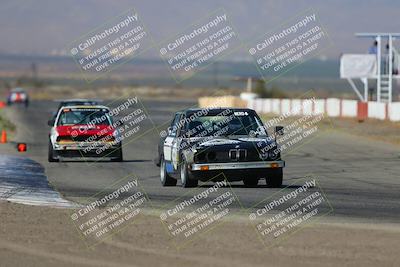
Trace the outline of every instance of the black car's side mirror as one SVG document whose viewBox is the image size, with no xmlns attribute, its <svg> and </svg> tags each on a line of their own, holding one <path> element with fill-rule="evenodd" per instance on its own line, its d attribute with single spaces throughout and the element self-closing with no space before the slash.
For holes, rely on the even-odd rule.
<svg viewBox="0 0 400 267">
<path fill-rule="evenodd" d="M 47 123 L 48 125 L 49 126 L 53 126 L 55 121 L 52 119 L 50 121 L 49 119 Z"/>
<path fill-rule="evenodd" d="M 282 126 L 276 126 L 275 129 L 275 134 L 278 135 L 284 135 L 284 127 Z"/>
</svg>

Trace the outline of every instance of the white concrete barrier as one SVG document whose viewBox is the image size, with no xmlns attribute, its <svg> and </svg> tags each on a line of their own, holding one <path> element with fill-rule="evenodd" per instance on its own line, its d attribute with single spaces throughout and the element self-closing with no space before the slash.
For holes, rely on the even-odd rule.
<svg viewBox="0 0 400 267">
<path fill-rule="evenodd" d="M 253 109 L 260 113 L 273 113 L 278 115 L 285 114 L 290 114 L 294 116 L 308 115 L 312 114 L 316 115 L 325 113 L 330 117 L 349 117 L 354 118 L 360 116 L 358 107 L 359 101 L 355 100 L 342 100 L 335 98 L 329 98 L 327 99 L 315 99 L 315 101 L 298 99 L 253 99 L 248 101 L 248 107 Z M 367 103 L 367 107 L 365 110 L 365 114 L 368 109 L 368 118 L 371 118 L 383 120 L 388 119 L 392 121 L 400 121 L 400 102 L 394 102 L 389 104 L 370 101 Z"/>
<path fill-rule="evenodd" d="M 400 102 L 392 102 L 394 103 L 390 103 L 388 107 L 388 116 L 391 121 L 400 121 Z"/>
<path fill-rule="evenodd" d="M 281 99 L 272 99 L 272 112 L 276 114 L 281 114 L 280 107 Z"/>
<path fill-rule="evenodd" d="M 344 117 L 357 117 L 357 105 L 358 101 L 356 100 L 341 100 L 342 102 L 342 106 L 341 115 Z"/>
<path fill-rule="evenodd" d="M 368 102 L 368 118 L 372 118 L 379 119 L 383 120 L 386 119 L 386 105 L 385 103 L 375 102 Z"/>
<path fill-rule="evenodd" d="M 314 102 L 314 115 L 317 115 L 325 113 L 326 105 L 326 100 L 324 99 L 316 99 Z"/>
<path fill-rule="evenodd" d="M 255 107 L 254 108 L 256 112 L 262 112 L 263 104 L 263 99 L 256 99 L 254 102 L 255 106 L 254 104 Z"/>
<path fill-rule="evenodd" d="M 252 99 L 248 101 L 247 102 L 247 108 L 251 109 L 256 110 L 255 107 L 255 103 L 256 99 Z"/>
<path fill-rule="evenodd" d="M 313 113 L 314 102 L 312 100 L 308 99 L 304 99 L 302 102 L 302 114 L 305 115 L 312 115 Z"/>
<path fill-rule="evenodd" d="M 301 115 L 302 113 L 302 102 L 301 104 L 302 100 L 300 99 L 292 99 L 291 104 L 292 102 L 291 113 L 293 115 Z"/>
<path fill-rule="evenodd" d="M 272 100 L 270 99 L 263 99 L 263 107 L 262 112 L 265 113 L 272 113 Z"/>
<path fill-rule="evenodd" d="M 281 102 L 281 108 L 282 114 L 290 114 L 291 108 L 291 100 L 289 99 L 282 99 Z"/>
<path fill-rule="evenodd" d="M 331 117 L 336 117 L 340 116 L 340 100 L 335 98 L 328 98 L 327 101 L 327 107 L 326 111 L 328 116 Z"/>
</svg>

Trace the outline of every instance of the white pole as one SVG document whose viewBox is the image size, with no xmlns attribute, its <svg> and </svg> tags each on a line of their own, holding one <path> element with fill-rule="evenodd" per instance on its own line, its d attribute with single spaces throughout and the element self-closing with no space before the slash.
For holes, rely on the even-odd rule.
<svg viewBox="0 0 400 267">
<path fill-rule="evenodd" d="M 252 92 L 252 78 L 250 77 L 248 77 L 247 82 L 247 86 L 246 91 L 250 93 Z"/>
<path fill-rule="evenodd" d="M 389 35 L 389 41 L 388 39 L 389 49 L 389 76 L 388 93 L 388 101 L 389 103 L 392 102 L 392 68 L 393 68 L 392 64 L 393 58 L 392 39 L 392 35 Z"/>
<path fill-rule="evenodd" d="M 363 80 L 362 80 L 364 84 L 364 101 L 367 102 L 368 102 L 368 78 L 363 78 Z"/>
<path fill-rule="evenodd" d="M 376 39 L 377 43 L 377 66 L 378 70 L 377 77 L 377 102 L 381 102 L 381 37 L 379 34 Z"/>
</svg>

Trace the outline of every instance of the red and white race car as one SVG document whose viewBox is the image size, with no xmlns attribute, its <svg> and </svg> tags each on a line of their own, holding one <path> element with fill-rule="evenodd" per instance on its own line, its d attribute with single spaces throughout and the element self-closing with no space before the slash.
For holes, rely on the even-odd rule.
<svg viewBox="0 0 400 267">
<path fill-rule="evenodd" d="M 71 158 L 72 157 L 81 157 L 85 158 L 98 157 L 107 157 L 114 161 L 123 161 L 122 146 L 122 141 L 117 127 L 122 125 L 121 121 L 114 122 L 110 114 L 110 109 L 105 106 L 97 105 L 95 106 L 67 106 L 60 109 L 54 119 L 48 120 L 48 125 L 52 127 L 49 136 L 48 161 L 53 162 L 59 161 L 63 157 Z"/>
<path fill-rule="evenodd" d="M 17 104 L 23 104 L 27 107 L 29 103 L 29 98 L 27 93 L 21 88 L 15 88 L 10 91 L 7 97 L 7 103 L 8 105 Z"/>
</svg>

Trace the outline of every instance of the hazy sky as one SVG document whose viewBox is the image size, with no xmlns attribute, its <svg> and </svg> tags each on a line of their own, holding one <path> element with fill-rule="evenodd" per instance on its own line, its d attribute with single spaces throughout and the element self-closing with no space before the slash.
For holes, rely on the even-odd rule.
<svg viewBox="0 0 400 267">
<path fill-rule="evenodd" d="M 278 25 L 305 10 L 312 7 L 325 27 L 332 39 L 334 45 L 322 54 L 327 57 L 336 58 L 343 52 L 365 52 L 370 44 L 371 40 L 361 40 L 354 37 L 354 32 L 400 32 L 400 0 L 394 0 L 295 0 L 263 1 L 205 0 L 197 1 L 181 0 L 163 1 L 145 0 L 141 1 L 109 0 L 0 0 L 0 53 L 46 54 L 64 49 L 74 40 L 87 33 L 108 20 L 120 14 L 129 8 L 134 7 L 156 42 L 160 41 L 182 31 L 186 27 L 211 12 L 221 7 L 225 8 L 232 22 L 236 27 L 241 39 L 245 42 L 258 38 Z M 158 51 L 146 53 L 148 57 L 156 56 Z"/>
</svg>

